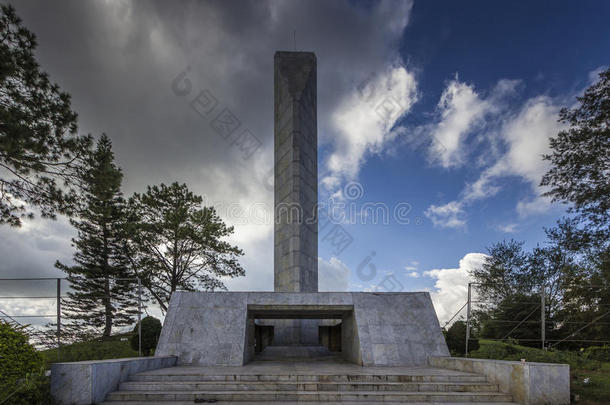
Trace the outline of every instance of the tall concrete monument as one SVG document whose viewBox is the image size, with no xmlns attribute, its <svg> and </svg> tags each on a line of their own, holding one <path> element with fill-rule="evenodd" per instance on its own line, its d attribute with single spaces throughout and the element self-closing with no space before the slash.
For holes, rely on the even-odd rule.
<svg viewBox="0 0 610 405">
<path fill-rule="evenodd" d="M 275 201 L 274 292 L 176 292 L 172 295 L 154 357 L 52 364 L 51 392 L 61 405 L 119 404 L 151 402 L 159 403 L 236 401 L 288 403 L 400 403 L 407 402 L 428 403 L 508 403 L 513 400 L 528 405 L 569 404 L 569 366 L 457 358 L 451 358 L 428 292 L 367 293 L 363 292 L 318 292 L 317 197 L 317 135 L 316 56 L 309 52 L 276 52 L 274 62 Z"/>
<path fill-rule="evenodd" d="M 274 292 L 318 292 L 318 274 L 317 259 L 318 255 L 317 200 L 317 70 L 315 53 L 307 52 L 276 52 L 274 59 L 274 261 Z M 310 320 L 278 320 L 271 322 L 261 320 L 260 325 L 274 325 L 274 343 L 282 345 L 309 344 L 318 344 L 318 322 Z"/>
<path fill-rule="evenodd" d="M 274 173 L 275 181 L 274 198 L 275 218 L 274 241 L 274 292 L 318 292 L 318 235 L 316 210 L 317 206 L 317 110 L 316 56 L 310 52 L 276 52 L 274 60 Z"/>
<path fill-rule="evenodd" d="M 155 355 L 175 355 L 179 364 L 240 366 L 269 351 L 287 353 L 298 351 L 308 353 L 312 345 L 324 344 L 328 349 L 338 353 L 347 361 L 364 366 L 403 365 L 425 365 L 429 355 L 449 355 L 429 294 L 425 292 L 384 293 L 344 292 L 318 292 L 318 228 L 316 211 L 317 197 L 317 125 L 316 56 L 309 52 L 276 52 L 274 60 L 274 153 L 275 167 L 274 292 L 175 292 L 172 296 Z M 324 328 L 332 328 L 332 334 L 318 334 Z"/>
</svg>

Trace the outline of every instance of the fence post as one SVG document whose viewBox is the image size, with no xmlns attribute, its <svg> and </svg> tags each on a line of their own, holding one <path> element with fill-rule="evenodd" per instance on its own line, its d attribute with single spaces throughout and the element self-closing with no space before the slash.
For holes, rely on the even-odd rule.
<svg viewBox="0 0 610 405">
<path fill-rule="evenodd" d="M 466 325 L 466 332 L 465 353 L 465 357 L 468 357 L 468 350 L 470 335 L 470 328 L 471 306 L 471 283 L 468 283 L 468 299 L 467 304 Z"/>
<path fill-rule="evenodd" d="M 542 349 L 545 350 L 545 292 L 544 283 L 541 287 L 541 341 Z"/>
<path fill-rule="evenodd" d="M 61 278 L 57 278 L 57 302 L 56 306 L 57 312 L 56 318 L 57 328 L 57 356 L 58 362 L 60 361 L 61 331 Z"/>
<path fill-rule="evenodd" d="M 142 357 L 141 343 L 142 343 L 141 317 L 142 307 L 142 297 L 141 284 L 141 280 L 138 276 L 138 331 L 138 349 L 139 357 Z"/>
</svg>

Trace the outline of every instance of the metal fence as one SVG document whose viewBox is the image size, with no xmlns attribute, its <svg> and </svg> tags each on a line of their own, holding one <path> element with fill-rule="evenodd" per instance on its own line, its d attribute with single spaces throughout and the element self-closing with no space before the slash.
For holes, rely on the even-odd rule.
<svg viewBox="0 0 610 405">
<path fill-rule="evenodd" d="M 70 297 L 66 294 L 70 288 L 68 278 L 0 278 L 0 319 L 16 327 L 22 328 L 30 337 L 32 344 L 38 347 L 56 348 L 59 362 L 61 359 L 61 346 L 65 339 L 62 329 L 62 304 Z M 141 323 L 144 304 L 141 279 L 137 278 L 110 279 L 114 281 L 133 281 L 137 283 L 137 303 L 138 347 L 138 355 L 142 357 L 142 344 Z M 8 293 L 8 291 L 18 291 L 19 287 L 23 295 Z M 20 286 L 15 287 L 14 283 L 20 283 Z M 107 280 L 105 279 L 88 279 L 92 280 Z M 55 325 L 52 331 L 50 325 Z"/>
<path fill-rule="evenodd" d="M 469 352 L 469 343 L 475 339 L 483 339 L 501 341 L 517 341 L 530 343 L 539 342 L 541 348 L 545 350 L 555 347 L 562 343 L 570 342 L 590 344 L 609 344 L 610 340 L 600 339 L 587 339 L 580 336 L 593 326 L 610 325 L 610 322 L 604 322 L 604 318 L 610 318 L 610 304 L 596 303 L 602 309 L 601 314 L 589 319 L 581 321 L 561 320 L 551 320 L 547 315 L 549 311 L 548 293 L 546 288 L 541 288 L 537 294 L 539 298 L 531 301 L 513 301 L 512 303 L 520 306 L 522 310 L 527 307 L 527 312 L 525 316 L 515 314 L 511 319 L 500 318 L 488 319 L 487 322 L 515 325 L 500 338 L 485 336 L 472 337 L 472 330 L 473 314 L 476 308 L 491 307 L 497 303 L 482 300 L 476 297 L 476 288 L 481 283 L 469 283 L 467 300 L 453 316 L 442 326 L 444 330 L 455 320 L 464 319 L 466 324 L 465 349 L 465 357 Z M 576 330 L 572 331 L 566 335 L 549 338 L 549 332 L 553 332 L 552 326 L 557 324 L 574 326 Z M 538 329 L 538 338 L 525 338 L 513 335 L 522 325 L 529 325 L 531 331 Z M 594 290 L 607 289 L 609 286 L 588 286 Z"/>
</svg>

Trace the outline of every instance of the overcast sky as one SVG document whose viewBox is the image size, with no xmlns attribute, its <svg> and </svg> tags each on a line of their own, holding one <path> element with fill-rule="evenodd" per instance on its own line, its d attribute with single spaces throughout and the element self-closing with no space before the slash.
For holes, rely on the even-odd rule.
<svg viewBox="0 0 610 405">
<path fill-rule="evenodd" d="M 25 1 L 13 2 L 25 25 L 37 35 L 39 64 L 71 97 L 81 133 L 106 134 L 112 139 L 117 161 L 124 171 L 124 195 L 144 190 L 147 185 L 180 181 L 205 197 L 236 230 L 232 240 L 246 251 L 242 261 L 247 276 L 226 282 L 231 290 L 273 290 L 273 223 L 263 219 L 270 214 L 274 199 L 269 174 L 273 164 L 273 55 L 276 50 L 304 50 L 316 52 L 318 64 L 318 124 L 320 201 L 337 200 L 355 208 L 353 217 L 341 224 L 352 242 L 342 250 L 330 242 L 327 228 L 320 230 L 320 290 L 431 290 L 440 319 L 448 319 L 464 302 L 468 269 L 484 260 L 485 247 L 506 237 L 526 240 L 528 248 L 543 240 L 543 227 L 551 225 L 565 210 L 541 197 L 540 177 L 548 167 L 540 156 L 548 150 L 548 138 L 560 130 L 556 115 L 561 106 L 570 106 L 602 67 L 609 65 L 610 37 L 604 16 L 610 11 L 606 2 L 513 2 L 364 1 Z M 53 266 L 55 260 L 70 261 L 74 231 L 64 218 L 57 221 L 35 219 L 19 229 L 0 227 L 0 273 L 5 277 L 50 277 L 62 275 Z M 211 125 L 216 115 L 226 108 L 241 122 L 235 136 L 224 139 Z M 363 207 L 368 203 L 385 203 L 392 214 L 389 223 L 373 224 Z M 199 93 L 214 101 L 214 110 L 205 115 L 191 107 Z M 236 134 L 245 132 L 261 146 L 255 150 L 243 150 Z M 34 286 L 4 284 L 4 291 L 27 294 Z M 188 79 L 191 87 L 181 92 L 171 83 Z"/>
</svg>

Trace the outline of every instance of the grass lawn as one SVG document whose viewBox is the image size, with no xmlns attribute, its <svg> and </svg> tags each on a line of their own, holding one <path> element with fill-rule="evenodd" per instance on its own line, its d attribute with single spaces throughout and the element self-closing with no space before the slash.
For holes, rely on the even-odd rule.
<svg viewBox="0 0 610 405">
<path fill-rule="evenodd" d="M 570 364 L 571 382 L 571 391 L 574 403 L 585 405 L 593 405 L 610 404 L 610 362 L 604 362 L 585 359 L 576 352 L 555 350 L 549 351 L 500 342 L 481 339 L 479 349 L 471 352 L 471 357 L 480 358 L 506 360 L 516 360 L 525 359 L 532 362 L 561 363 Z"/>
<path fill-rule="evenodd" d="M 129 340 L 130 334 L 123 334 L 119 335 L 115 335 L 105 339 L 99 339 L 67 345 L 61 347 L 59 361 L 63 362 L 67 362 L 91 360 L 99 360 L 119 358 L 134 357 L 138 357 L 138 352 L 131 348 Z M 48 349 L 41 352 L 47 364 L 58 362 L 58 358 L 57 349 Z"/>
<path fill-rule="evenodd" d="M 572 393 L 579 396 L 579 400 L 575 403 L 591 405 L 602 404 L 610 404 L 610 362 L 602 363 L 602 367 L 598 370 L 576 369 L 571 371 L 571 375 L 572 379 L 571 384 Z M 585 378 L 589 379 L 588 383 L 584 384 Z"/>
</svg>

